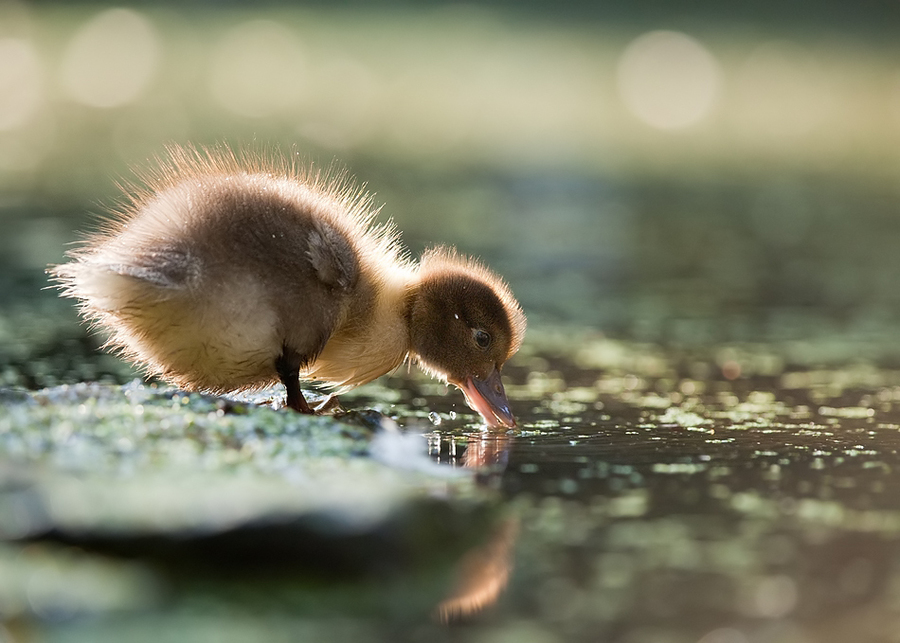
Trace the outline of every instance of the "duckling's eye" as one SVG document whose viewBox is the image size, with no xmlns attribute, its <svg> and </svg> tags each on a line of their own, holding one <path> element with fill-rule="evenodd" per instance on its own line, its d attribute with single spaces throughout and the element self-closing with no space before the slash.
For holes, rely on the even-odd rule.
<svg viewBox="0 0 900 643">
<path fill-rule="evenodd" d="M 473 329 L 473 337 L 475 342 L 479 348 L 484 349 L 488 348 L 491 342 L 491 338 L 490 334 L 482 330 L 478 329 Z"/>
</svg>

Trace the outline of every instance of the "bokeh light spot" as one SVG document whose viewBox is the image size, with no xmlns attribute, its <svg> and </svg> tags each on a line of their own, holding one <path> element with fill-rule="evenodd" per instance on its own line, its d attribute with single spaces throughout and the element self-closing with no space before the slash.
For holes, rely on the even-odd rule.
<svg viewBox="0 0 900 643">
<path fill-rule="evenodd" d="M 213 52 L 210 79 L 210 89 L 213 97 L 220 105 L 237 114 L 250 117 L 265 117 L 296 106 L 304 96 L 305 64 L 305 55 L 299 40 L 292 31 L 274 22 L 266 20 L 254 20 L 240 25 L 225 35 Z"/>
<path fill-rule="evenodd" d="M 742 371 L 740 363 L 733 360 L 729 360 L 722 365 L 722 372 L 724 377 L 729 380 L 735 380 L 740 377 Z"/>
<path fill-rule="evenodd" d="M 30 120 L 40 104 L 41 93 L 41 67 L 36 51 L 28 41 L 20 39 L 0 39 L 0 131 L 6 131 L 18 128 Z"/>
<path fill-rule="evenodd" d="M 136 100 L 152 80 L 159 64 L 160 48 L 156 31 L 147 19 L 135 11 L 117 8 L 104 11 L 87 22 L 73 37 L 64 54 L 61 71 L 61 79 L 64 90 L 74 101 L 94 107 L 107 108 L 123 106 Z"/>
<path fill-rule="evenodd" d="M 618 61 L 617 79 L 620 96 L 629 110 L 639 119 L 652 127 L 669 130 L 685 128 L 699 122 L 711 113 L 719 92 L 720 76 L 717 62 L 711 53 L 699 42 L 683 33 L 668 31 L 653 31 L 640 36 L 629 44 Z"/>
<path fill-rule="evenodd" d="M 756 614 L 763 618 L 780 618 L 785 616 L 796 607 L 798 599 L 797 587 L 793 579 L 784 575 L 778 575 L 763 578 L 758 581 L 754 597 L 755 609 Z"/>
</svg>

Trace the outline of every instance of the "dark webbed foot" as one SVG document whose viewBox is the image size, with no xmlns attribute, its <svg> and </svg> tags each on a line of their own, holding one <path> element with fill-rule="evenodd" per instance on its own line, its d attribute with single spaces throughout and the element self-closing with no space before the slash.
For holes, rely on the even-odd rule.
<svg viewBox="0 0 900 643">
<path fill-rule="evenodd" d="M 308 414 L 314 413 L 302 394 L 299 384 L 299 373 L 303 360 L 297 352 L 285 346 L 281 355 L 276 359 L 275 366 L 280 379 L 286 390 L 286 405 L 298 412 Z"/>
</svg>

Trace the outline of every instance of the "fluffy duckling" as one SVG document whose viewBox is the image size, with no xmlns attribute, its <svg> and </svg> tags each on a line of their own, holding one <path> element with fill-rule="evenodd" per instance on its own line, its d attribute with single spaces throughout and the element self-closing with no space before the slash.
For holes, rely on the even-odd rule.
<svg viewBox="0 0 900 643">
<path fill-rule="evenodd" d="M 293 162 L 217 149 L 171 148 L 159 168 L 142 176 L 143 187 L 126 187 L 127 202 L 105 228 L 68 256 L 73 260 L 50 269 L 65 295 L 78 299 L 82 315 L 110 334 L 107 344 L 154 375 L 185 389 L 219 393 L 265 387 L 280 381 L 286 387 L 286 405 L 302 413 L 312 412 L 300 389 L 300 381 L 319 381 L 341 391 L 369 382 L 409 360 L 462 390 L 468 404 L 492 426 L 516 426 L 500 377 L 503 364 L 519 349 L 527 323 L 521 308 L 503 280 L 476 261 L 443 246 L 426 251 L 417 264 L 404 256 L 392 225 L 375 225 L 371 199 L 343 180 L 299 169 Z"/>
</svg>

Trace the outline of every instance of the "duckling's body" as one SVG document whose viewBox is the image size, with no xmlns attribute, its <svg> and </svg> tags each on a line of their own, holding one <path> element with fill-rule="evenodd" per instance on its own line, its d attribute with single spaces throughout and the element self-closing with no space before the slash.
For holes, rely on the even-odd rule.
<svg viewBox="0 0 900 643">
<path fill-rule="evenodd" d="M 349 388 L 376 379 L 411 357 L 429 371 L 465 389 L 465 377 L 492 377 L 483 360 L 493 363 L 502 399 L 496 417 L 485 416 L 491 423 L 512 424 L 498 375 L 502 363 L 519 347 L 525 319 L 504 282 L 483 267 L 446 249 L 431 250 L 418 266 L 401 255 L 395 232 L 388 226 L 373 226 L 369 200 L 341 182 L 298 171 L 287 164 L 236 156 L 224 149 L 206 153 L 175 148 L 161 170 L 146 179 L 150 189 L 136 191 L 119 218 L 54 271 L 69 295 L 80 299 L 83 314 L 111 333 L 109 344 L 151 372 L 186 389 L 222 392 L 263 387 L 282 380 L 287 389 L 287 404 L 300 411 L 310 411 L 299 389 L 300 379 L 322 381 L 336 388 Z M 456 297 L 459 305 L 436 316 L 423 315 L 421 294 L 449 275 L 469 286 L 437 296 L 435 306 Z M 459 315 L 467 305 L 467 289 L 489 298 L 493 319 L 479 318 L 462 328 Z M 473 368 L 417 345 L 436 337 L 439 345 L 460 343 L 457 356 Z M 494 350 L 472 345 L 473 332 L 490 321 Z"/>
</svg>

